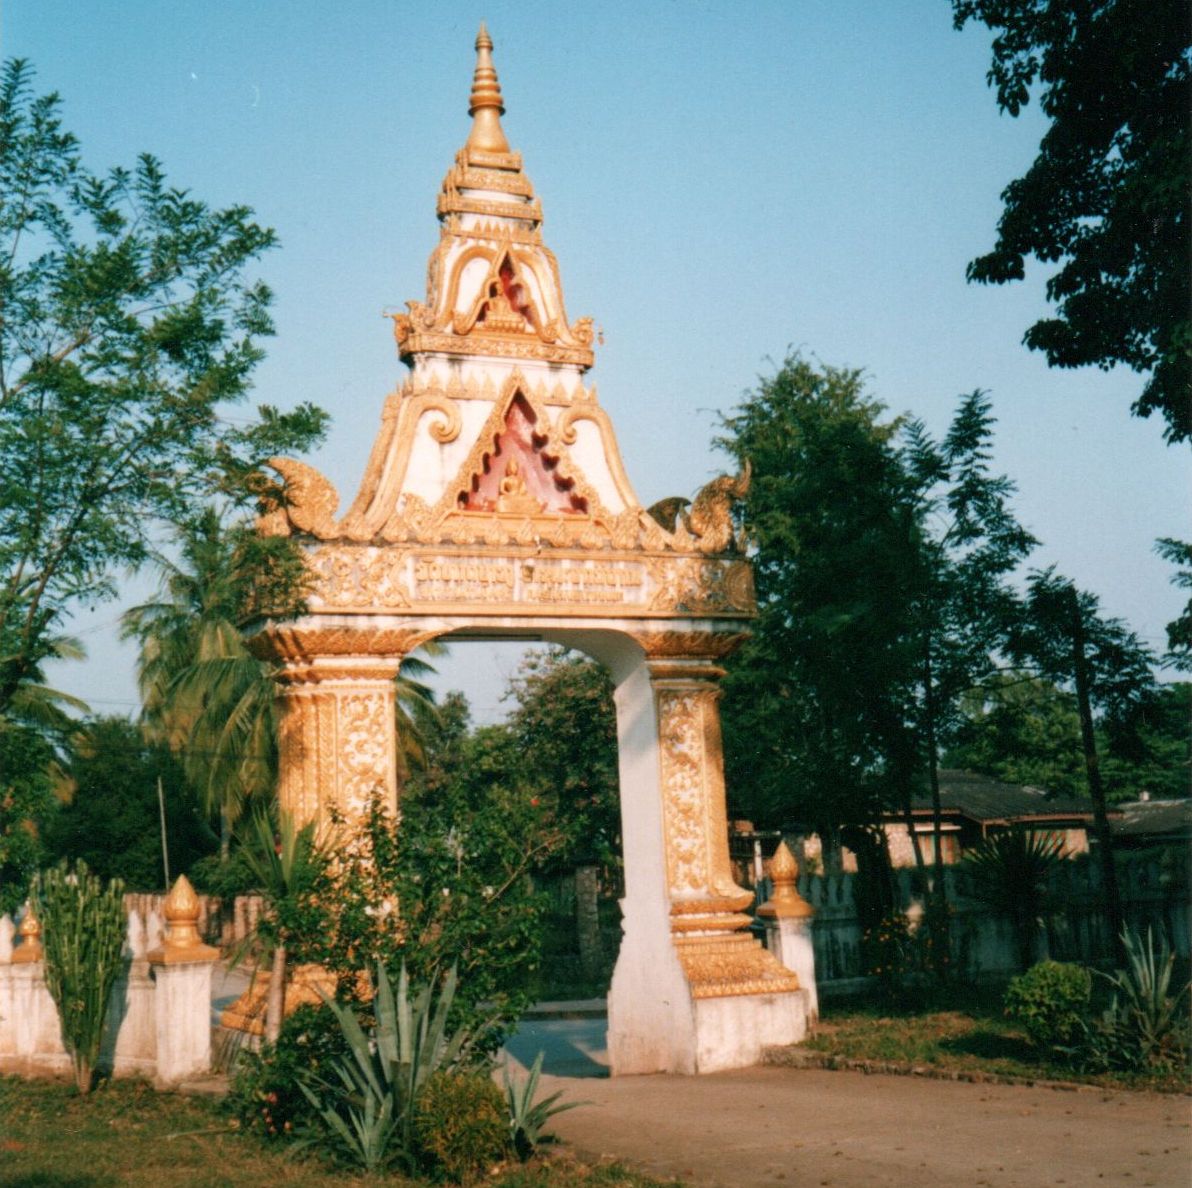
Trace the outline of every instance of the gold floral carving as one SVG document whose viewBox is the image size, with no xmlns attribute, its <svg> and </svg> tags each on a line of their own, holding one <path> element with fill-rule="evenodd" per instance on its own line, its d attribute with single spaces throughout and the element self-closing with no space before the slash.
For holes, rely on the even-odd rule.
<svg viewBox="0 0 1192 1188">
<path fill-rule="evenodd" d="M 307 551 L 308 567 L 313 577 L 312 596 L 331 606 L 388 610 L 410 607 L 410 597 L 401 572 L 403 557 L 399 553 L 368 547 L 362 548 L 325 548 Z"/>
<path fill-rule="evenodd" d="M 529 178 L 519 172 L 469 166 L 458 163 L 447 174 L 444 185 L 455 190 L 465 189 L 484 190 L 513 194 L 524 197 L 533 197 L 534 191 Z"/>
<path fill-rule="evenodd" d="M 801 989 L 797 976 L 785 967 L 754 938 L 740 934 L 726 938 L 676 937 L 674 942 L 679 959 L 695 999 L 795 992 Z"/>
<path fill-rule="evenodd" d="M 340 741 L 338 803 L 348 820 L 361 819 L 374 792 L 395 789 L 394 688 L 390 681 L 381 690 L 340 694 L 337 708 Z"/>
<path fill-rule="evenodd" d="M 753 897 L 733 883 L 729 868 L 722 757 L 716 687 L 709 682 L 677 682 L 672 685 L 655 682 L 659 730 L 660 759 L 669 888 L 673 905 L 683 905 L 679 912 L 710 915 L 739 912 Z"/>
<path fill-rule="evenodd" d="M 723 613 L 756 613 L 756 600 L 753 590 L 751 567 L 747 561 L 728 562 L 709 561 L 693 558 L 657 558 L 650 562 L 656 582 L 656 591 L 651 609 L 666 609 L 694 614 Z"/>
<path fill-rule="evenodd" d="M 392 809 L 396 804 L 396 781 L 394 724 L 394 665 L 387 670 L 369 673 L 354 669 L 318 674 L 324 679 L 314 682 L 302 679 L 309 671 L 292 674 L 296 679 L 280 683 L 279 775 L 278 788 L 279 802 L 301 822 L 326 819 L 333 806 L 350 820 L 361 817 L 372 794 L 379 789 Z"/>
<path fill-rule="evenodd" d="M 588 348 L 553 345 L 530 339 L 523 341 L 503 339 L 496 337 L 478 339 L 438 333 L 420 333 L 414 331 L 405 315 L 393 314 L 395 337 L 402 358 L 422 353 L 439 353 L 455 355 L 483 355 L 514 359 L 539 360 L 551 363 L 574 365 L 585 369 L 591 366 L 594 360 L 593 352 Z"/>
</svg>

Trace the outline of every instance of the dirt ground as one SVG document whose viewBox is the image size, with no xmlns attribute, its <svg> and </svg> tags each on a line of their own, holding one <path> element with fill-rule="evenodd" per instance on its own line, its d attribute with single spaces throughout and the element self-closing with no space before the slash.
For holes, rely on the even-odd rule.
<svg viewBox="0 0 1192 1188">
<path fill-rule="evenodd" d="M 738 1188 L 815 1185 L 848 1188 L 905 1185 L 921 1188 L 988 1185 L 1003 1188 L 1127 1185 L 1185 1188 L 1192 1183 L 1192 1108 L 1187 1097 L 971 1084 L 916 1078 L 780 1068 L 761 1068 L 695 1077 L 549 1078 L 550 1088 L 563 1088 L 566 1098 L 594 1103 L 556 1117 L 555 1131 L 584 1155 L 612 1155 L 658 1177 L 677 1177 L 692 1185 Z"/>
<path fill-rule="evenodd" d="M 1187 1188 L 1192 1182 L 1192 1102 L 1186 1096 L 972 1084 L 907 1077 L 769 1067 L 692 1077 L 655 1076 L 608 1079 L 601 1020 L 546 1020 L 524 1024 L 507 1048 L 517 1062 L 528 1064 L 537 1050 L 546 1052 L 546 1071 L 564 1075 L 543 1076 L 543 1092 L 562 1089 L 566 1099 L 593 1103 L 552 1119 L 555 1132 L 584 1156 L 613 1156 L 657 1177 L 676 1177 L 698 1188 L 754 1188 L 758 1186 L 845 1188 L 988 1186 L 992 1188 L 1102 1188 L 1111 1185 Z"/>
</svg>

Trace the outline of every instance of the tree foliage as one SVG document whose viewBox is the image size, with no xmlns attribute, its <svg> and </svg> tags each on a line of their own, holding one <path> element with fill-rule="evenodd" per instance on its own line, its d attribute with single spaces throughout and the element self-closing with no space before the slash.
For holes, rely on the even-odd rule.
<svg viewBox="0 0 1192 1188">
<path fill-rule="evenodd" d="M 245 398 L 263 338 L 272 332 L 269 289 L 245 277 L 246 269 L 276 242 L 273 232 L 255 223 L 248 207 L 212 209 L 183 190 L 169 186 L 159 163 L 145 154 L 133 168 L 93 174 L 83 165 L 75 138 L 62 128 L 58 95 L 34 96 L 30 65 L 14 59 L 0 77 L 0 714 L 24 678 L 49 653 L 55 630 L 70 611 L 111 597 L 118 570 L 144 562 L 156 524 L 182 521 L 199 498 L 217 490 L 239 497 L 258 463 L 272 454 L 304 450 L 321 436 L 326 415 L 306 404 L 287 414 L 262 405 L 256 422 L 232 425 L 221 418 L 222 409 Z"/>
<path fill-rule="evenodd" d="M 146 729 L 179 756 L 187 779 L 208 815 L 218 815 L 226 827 L 235 823 L 248 802 L 262 802 L 272 793 L 277 767 L 277 716 L 271 666 L 251 655 L 239 630 L 239 623 L 262 597 L 277 613 L 292 613 L 300 607 L 305 573 L 301 557 L 288 538 L 260 537 L 247 526 L 228 528 L 214 507 L 201 509 L 176 529 L 178 559 L 154 554 L 161 577 L 161 597 L 125 612 L 121 634 L 139 643 L 138 676 Z"/>
<path fill-rule="evenodd" d="M 514 738 L 520 784 L 544 815 L 549 814 L 567 835 L 557 860 L 567 863 L 593 859 L 607 866 L 620 862 L 620 816 L 616 720 L 611 677 L 602 665 L 584 656 L 558 649 L 529 654 L 510 683 L 508 695 L 516 701 L 506 726 Z"/>
<path fill-rule="evenodd" d="M 32 878 L 43 863 L 45 855 L 44 835 L 57 807 L 50 776 L 54 753 L 44 737 L 28 726 L 0 721 L 0 915 L 10 914 L 26 899 Z"/>
<path fill-rule="evenodd" d="M 740 462 L 750 461 L 753 476 L 744 515 L 757 548 L 753 558 L 760 613 L 752 636 L 731 663 L 722 704 L 728 789 L 734 808 L 770 826 L 798 818 L 829 832 L 843 824 L 868 822 L 892 796 L 892 787 L 914 766 L 914 746 L 902 704 L 913 660 L 912 593 L 917 586 L 918 532 L 908 479 L 894 448 L 898 422 L 882 421 L 883 406 L 866 393 L 862 372 L 818 366 L 796 355 L 760 384 L 724 421 L 720 444 Z"/>
<path fill-rule="evenodd" d="M 1133 409 L 1141 417 L 1158 411 L 1166 421 L 1165 435 L 1172 443 L 1192 437 L 1192 350 L 1190 249 L 1187 198 L 1192 180 L 1192 137 L 1189 130 L 1192 71 L 1188 11 L 1184 0 L 952 0 L 955 27 L 977 20 L 996 33 L 988 78 L 1002 110 L 1016 117 L 1037 88 L 1039 106 L 1051 122 L 1029 171 L 1006 187 L 995 247 L 968 265 L 969 280 L 996 284 L 1023 278 L 1027 256 L 1058 267 L 1046 284 L 1057 313 L 1028 328 L 1023 340 L 1056 367 L 1124 365 L 1150 375 Z"/>
<path fill-rule="evenodd" d="M 83 859 L 99 877 L 122 879 L 132 890 L 159 890 L 164 884 L 157 785 L 160 778 L 164 795 L 171 873 L 178 874 L 215 849 L 217 843 L 176 759 L 164 744 L 148 740 L 139 725 L 119 717 L 96 718 L 77 728 L 68 771 L 73 790 L 69 803 L 62 806 L 44 835 L 47 847 L 54 858 Z"/>
</svg>

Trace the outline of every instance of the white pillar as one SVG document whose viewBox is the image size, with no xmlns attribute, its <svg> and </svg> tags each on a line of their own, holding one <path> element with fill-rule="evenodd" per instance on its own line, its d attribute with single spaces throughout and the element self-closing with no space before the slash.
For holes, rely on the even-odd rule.
<svg viewBox="0 0 1192 1188">
<path fill-rule="evenodd" d="M 197 897 L 186 876 L 180 876 L 163 905 L 166 929 L 163 946 L 147 955 L 156 986 L 154 999 L 156 1064 L 155 1082 L 159 1086 L 175 1085 L 189 1077 L 208 1073 L 211 1065 L 211 990 L 212 968 L 219 957 L 219 951 L 200 942 L 197 930 L 199 910 Z"/>
<path fill-rule="evenodd" d="M 792 853 L 783 841 L 779 845 L 770 863 L 770 876 L 773 887 L 770 900 L 759 908 L 757 913 L 766 927 L 766 947 L 781 964 L 796 974 L 801 988 L 806 995 L 808 1022 L 818 1020 L 818 1001 L 812 933 L 814 910 L 799 894 L 796 887 L 797 867 Z"/>
</svg>

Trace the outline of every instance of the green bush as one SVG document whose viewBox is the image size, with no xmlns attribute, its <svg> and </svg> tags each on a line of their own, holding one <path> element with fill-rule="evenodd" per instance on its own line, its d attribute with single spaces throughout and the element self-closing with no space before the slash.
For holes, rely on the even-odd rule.
<svg viewBox="0 0 1192 1188">
<path fill-rule="evenodd" d="M 418 1098 L 415 1117 L 415 1141 L 429 1171 L 456 1182 L 467 1182 L 481 1177 L 510 1154 L 510 1126 L 503 1094 L 496 1084 L 484 1074 L 439 1072 L 429 1077 Z"/>
<path fill-rule="evenodd" d="M 268 1139 L 286 1139 L 306 1133 L 320 1125 L 319 1114 L 299 1088 L 299 1076 L 324 1073 L 332 1062 L 348 1054 L 348 1047 L 335 1014 L 324 1006 L 300 1006 L 284 1020 L 277 1044 L 263 1046 L 259 1052 L 241 1051 L 237 1058 L 231 1088 L 225 1104 L 244 1128 Z"/>
<path fill-rule="evenodd" d="M 1005 1012 L 1007 1017 L 1022 1027 L 1034 1045 L 1046 1049 L 1064 1048 L 1080 1035 L 1091 997 L 1092 979 L 1088 970 L 1077 964 L 1043 961 L 1011 980 L 1005 996 Z"/>
</svg>

